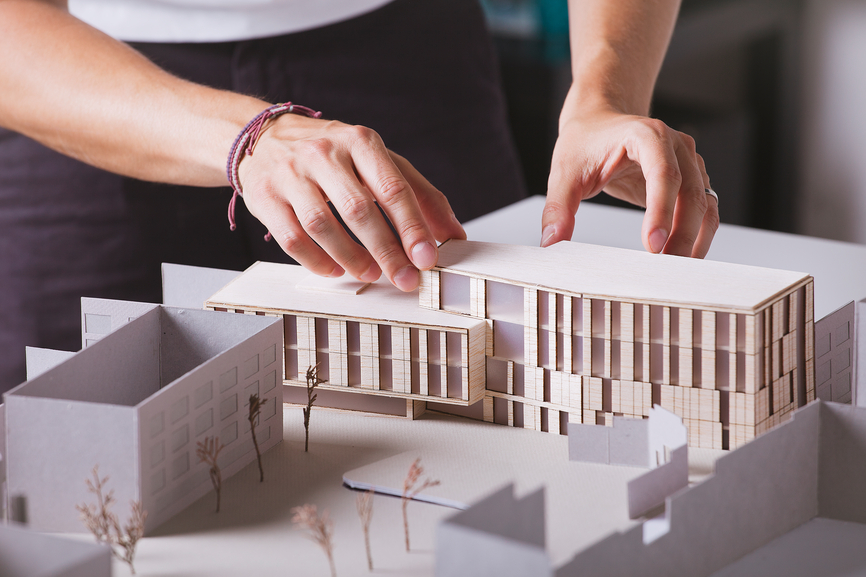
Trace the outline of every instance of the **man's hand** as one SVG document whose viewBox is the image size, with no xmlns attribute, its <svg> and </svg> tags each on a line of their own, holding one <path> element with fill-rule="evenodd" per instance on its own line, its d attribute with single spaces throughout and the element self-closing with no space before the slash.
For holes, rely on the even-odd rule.
<svg viewBox="0 0 866 577">
<path fill-rule="evenodd" d="M 710 185 L 702 158 L 696 153 L 693 139 L 647 116 L 654 87 L 677 16 L 680 0 L 569 0 L 570 38 L 573 82 L 560 116 L 559 135 L 554 151 L 547 200 L 542 223 L 542 246 L 572 237 L 574 216 L 581 201 L 602 191 L 647 209 L 642 228 L 642 241 L 648 251 L 702 258 L 706 255 L 719 224 L 717 201 L 705 192 Z"/>
<path fill-rule="evenodd" d="M 719 224 L 718 206 L 716 200 L 705 192 L 710 185 L 703 160 L 695 151 L 694 141 L 690 136 L 673 130 L 660 121 L 610 110 L 583 114 L 564 121 L 554 151 L 547 198 L 542 224 L 542 247 L 571 238 L 574 227 L 574 216 L 581 201 L 594 196 L 603 191 L 615 197 L 646 208 L 642 231 L 643 244 L 648 251 L 703 258 L 707 253 Z"/>
<path fill-rule="evenodd" d="M 344 271 L 361 280 L 374 282 L 382 273 L 402 291 L 413 291 L 419 284 L 419 270 L 431 269 L 436 263 L 438 255 L 436 239 L 465 238 L 465 233 L 455 217 L 445 196 L 433 186 L 405 159 L 386 149 L 379 135 L 369 128 L 287 114 L 268 124 L 251 155 L 241 162 L 239 173 L 244 192 L 244 201 L 251 213 L 264 223 L 285 252 L 311 271 L 324 276 L 341 276 Z M 354 242 L 331 212 L 328 201 L 332 203 L 346 224 L 364 245 Z M 382 209 L 400 236 L 395 237 L 378 207 Z"/>
</svg>

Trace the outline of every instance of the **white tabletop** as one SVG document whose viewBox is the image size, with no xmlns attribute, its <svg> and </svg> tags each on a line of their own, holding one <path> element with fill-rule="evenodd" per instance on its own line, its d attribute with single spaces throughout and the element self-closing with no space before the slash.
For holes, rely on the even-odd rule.
<svg viewBox="0 0 866 577">
<path fill-rule="evenodd" d="M 720 261 L 796 271 L 811 274 L 815 280 L 815 318 L 818 320 L 849 302 L 866 298 L 866 245 L 862 245 L 723 224 L 716 235 L 707 258 Z M 575 231 L 571 240 L 622 248 L 644 250 L 640 238 L 643 211 L 612 207 L 584 202 L 577 213 Z M 534 196 L 463 225 L 470 240 L 498 242 L 514 244 L 537 245 L 540 239 L 541 219 L 544 197 Z"/>
</svg>

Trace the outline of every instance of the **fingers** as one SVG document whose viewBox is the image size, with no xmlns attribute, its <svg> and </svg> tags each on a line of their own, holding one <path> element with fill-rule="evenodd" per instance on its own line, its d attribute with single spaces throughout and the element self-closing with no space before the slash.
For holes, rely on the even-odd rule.
<svg viewBox="0 0 866 577">
<path fill-rule="evenodd" d="M 693 138 L 664 127 L 670 134 L 668 138 L 648 139 L 639 144 L 640 163 L 646 180 L 646 213 L 643 225 L 642 236 L 645 248 L 652 252 L 688 256 L 702 257 L 706 255 L 718 225 L 718 215 L 717 206 L 710 207 L 705 190 L 709 181 L 702 159 L 695 151 Z"/>
<path fill-rule="evenodd" d="M 392 159 L 397 167 L 407 180 L 415 193 L 418 204 L 436 240 L 440 242 L 450 239 L 466 239 L 466 233 L 454 214 L 446 197 L 415 169 L 410 163 L 400 156 L 389 151 Z"/>
<path fill-rule="evenodd" d="M 339 265 L 321 248 L 312 240 L 300 222 L 293 208 L 275 196 L 263 196 L 260 201 L 264 216 L 261 220 L 267 227 L 274 239 L 286 253 L 293 257 L 299 264 L 318 275 L 330 277 L 340 277 L 344 272 L 343 268 Z"/>
<path fill-rule="evenodd" d="M 570 240 L 573 236 L 575 221 L 575 216 L 585 192 L 580 187 L 578 176 L 573 173 L 572 167 L 580 163 L 571 158 L 565 158 L 560 146 L 557 146 L 554 151 L 545 205 L 542 215 L 542 229 L 540 247 L 547 247 L 563 240 Z"/>
<path fill-rule="evenodd" d="M 405 291 L 414 290 L 419 284 L 418 270 L 433 268 L 438 258 L 436 241 L 425 220 L 412 187 L 394 163 L 378 136 L 367 129 L 359 129 L 363 139 L 355 148 L 352 155 L 355 169 L 362 182 L 385 213 L 397 232 L 399 239 L 395 238 L 387 226 L 370 226 L 365 205 L 363 211 L 357 211 L 354 206 L 335 201 L 345 222 L 355 233 L 381 267 L 385 275 L 399 288 Z"/>
<path fill-rule="evenodd" d="M 335 217 L 320 190 L 311 190 L 304 194 L 303 186 L 292 190 L 289 194 L 290 205 L 301 226 L 301 231 L 292 230 L 293 238 L 306 236 L 315 245 L 325 252 L 334 263 L 356 278 L 368 282 L 376 281 L 381 275 L 382 271 L 379 265 L 365 248 L 354 241 Z M 353 214 L 356 218 L 371 221 L 379 220 L 378 225 L 387 229 L 387 225 L 373 202 L 366 199 L 356 181 L 353 188 L 351 181 L 337 184 L 333 181 L 324 181 L 320 184 L 331 190 L 342 190 L 341 194 L 332 195 L 344 203 L 344 215 L 346 202 L 351 202 Z M 309 259 L 312 255 L 309 244 L 299 239 L 292 245 L 281 244 L 284 250 L 300 263 L 314 272 L 319 272 L 306 264 L 303 259 Z"/>
<path fill-rule="evenodd" d="M 702 177 L 696 162 L 696 156 L 693 139 L 685 135 L 677 134 L 677 139 L 674 147 L 677 163 L 681 176 L 681 183 L 678 191 L 674 191 L 675 205 L 671 233 L 665 246 L 663 253 L 681 256 L 690 256 L 700 230 L 703 217 L 707 207 L 706 196 Z"/>
<path fill-rule="evenodd" d="M 438 258 L 436 238 L 465 238 L 465 233 L 454 217 L 446 199 L 403 158 L 390 154 L 376 133 L 369 129 L 321 121 L 318 125 L 302 118 L 305 131 L 301 138 L 293 139 L 277 124 L 260 139 L 255 152 L 241 167 L 248 177 L 244 181 L 245 200 L 252 213 L 263 221 L 282 248 L 302 265 L 319 275 L 338 276 L 344 271 L 364 281 L 373 281 L 383 274 L 397 287 L 405 291 L 417 289 L 420 280 L 419 269 L 433 268 Z M 330 209 L 328 200 L 361 243 L 354 242 Z M 396 237 L 382 211 L 398 233 Z M 436 222 L 431 228 L 427 219 Z"/>
<path fill-rule="evenodd" d="M 703 219 L 698 237 L 694 245 L 691 256 L 697 258 L 704 258 L 708 253 L 715 234 L 718 230 L 720 223 L 718 200 L 710 195 L 706 195 L 707 209 L 704 214 Z M 711 189 L 710 181 L 702 157 L 697 155 L 698 164 L 702 173 L 704 188 Z"/>
</svg>

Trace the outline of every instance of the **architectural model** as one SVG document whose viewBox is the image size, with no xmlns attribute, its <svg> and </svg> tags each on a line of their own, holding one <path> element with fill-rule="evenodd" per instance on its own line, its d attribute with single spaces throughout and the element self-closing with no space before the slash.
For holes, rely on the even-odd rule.
<svg viewBox="0 0 866 577">
<path fill-rule="evenodd" d="M 650 410 L 648 419 L 614 418 L 612 427 L 601 427 L 584 424 L 568 423 L 569 460 L 646 468 L 652 471 L 628 482 L 628 517 L 635 519 L 664 504 L 667 497 L 688 486 L 688 432 L 679 417 L 657 405 Z"/>
<path fill-rule="evenodd" d="M 410 417 L 422 414 L 427 400 L 434 399 L 440 403 L 467 407 L 483 399 L 485 382 L 484 352 L 487 341 L 487 323 L 483 320 L 418 308 L 418 294 L 401 292 L 385 282 L 367 284 L 317 277 L 299 266 L 259 262 L 216 293 L 204 304 L 208 309 L 238 313 L 281 315 L 284 321 L 285 339 L 285 401 L 303 405 L 307 404 L 306 373 L 310 367 L 317 367 L 318 378 L 326 381 L 316 386 L 317 406 Z"/>
<path fill-rule="evenodd" d="M 797 411 L 787 423 L 716 461 L 716 473 L 701 484 L 679 490 L 666 499 L 664 514 L 622 533 L 616 533 L 580 552 L 553 573 L 558 577 L 585 575 L 618 576 L 644 575 L 653 576 L 688 575 L 692 577 L 709 576 L 780 537 L 811 524 L 831 525 L 835 536 L 862 535 L 862 525 L 866 523 L 866 508 L 861 479 L 866 470 L 862 449 L 866 439 L 866 408 L 817 401 Z M 437 534 L 437 577 L 460 575 L 455 560 L 481 567 L 498 560 L 485 555 L 506 551 L 516 559 L 513 564 L 532 561 L 539 568 L 544 565 L 538 558 L 544 549 L 543 529 L 544 508 L 538 504 L 528 512 L 522 500 L 515 500 L 510 489 L 497 492 L 441 524 Z M 773 573 L 786 575 L 791 568 L 782 562 Z M 519 545 L 530 537 L 535 539 L 533 548 Z"/>
<path fill-rule="evenodd" d="M 614 415 L 643 418 L 656 403 L 682 417 L 689 430 L 690 446 L 733 449 L 786 419 L 792 410 L 814 398 L 813 279 L 805 274 L 566 242 L 542 248 L 449 240 L 439 248 L 439 266 L 423 273 L 419 296 L 405 295 L 382 281 L 369 285 L 312 277 L 298 266 L 257 263 L 206 301 L 208 309 L 240 313 L 283 315 L 285 328 L 285 383 L 291 387 L 286 400 L 300 403 L 305 369 L 316 364 L 328 382 L 322 386 L 318 405 L 411 417 L 428 408 L 535 430 L 565 433 L 567 423 L 610 424 Z"/>
<path fill-rule="evenodd" d="M 257 432 L 262 451 L 282 441 L 281 387 L 282 319 L 272 317 L 215 315 L 206 311 L 83 298 L 82 311 L 85 348 L 51 368 L 5 394 L 7 481 L 10 498 L 24 501 L 28 525 L 36 530 L 81 532 L 84 528 L 74 506 L 90 501 L 84 482 L 97 464 L 102 475 L 109 475 L 121 512 L 130 501 L 140 501 L 147 512 L 147 533 L 212 489 L 207 465 L 195 457 L 196 440 L 217 435 L 224 446 L 220 465 L 224 478 L 232 475 L 255 458 L 245 404 L 252 393 L 266 399 Z"/>
<path fill-rule="evenodd" d="M 866 404 L 866 376 L 862 367 L 866 367 L 866 299 L 858 302 L 851 302 L 823 318 L 815 324 L 815 353 L 816 395 L 823 400 L 854 404 L 860 406 Z"/>
</svg>

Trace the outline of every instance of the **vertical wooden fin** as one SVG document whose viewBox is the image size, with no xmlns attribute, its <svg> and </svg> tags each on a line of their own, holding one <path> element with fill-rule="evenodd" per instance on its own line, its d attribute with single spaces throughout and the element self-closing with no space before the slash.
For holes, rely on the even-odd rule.
<svg viewBox="0 0 866 577">
<path fill-rule="evenodd" d="M 583 368 L 582 373 L 587 376 L 593 375 L 592 358 L 593 358 L 592 349 L 592 299 L 584 297 L 582 301 L 583 315 L 582 313 L 583 355 Z"/>
<path fill-rule="evenodd" d="M 448 396 L 448 361 L 447 338 L 447 332 L 443 331 L 440 331 L 439 339 L 440 351 L 440 397 L 447 398 Z"/>
<path fill-rule="evenodd" d="M 574 373 L 573 360 L 573 350 L 572 339 L 574 338 L 572 322 L 573 322 L 572 312 L 573 300 L 571 296 L 563 296 L 563 310 L 561 316 L 563 320 L 563 326 L 558 329 L 563 336 L 562 350 L 563 356 L 563 365 L 562 370 L 567 373 Z"/>
<path fill-rule="evenodd" d="M 426 329 L 418 329 L 419 372 L 419 393 L 424 396 L 429 396 L 429 375 L 428 334 Z"/>
<path fill-rule="evenodd" d="M 486 281 L 482 278 L 470 277 L 470 315 L 477 318 L 486 318 Z"/>
</svg>

